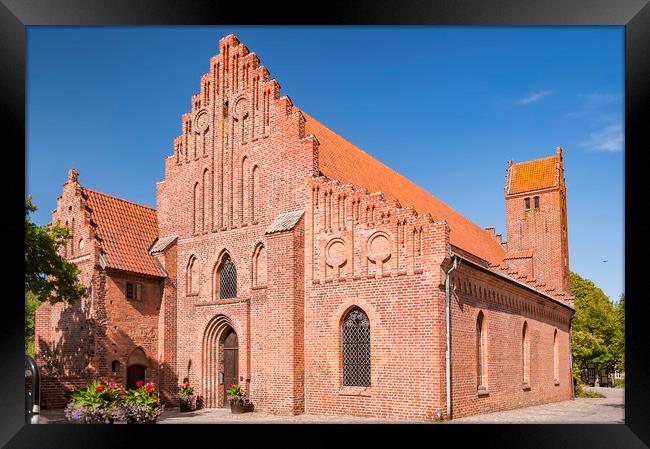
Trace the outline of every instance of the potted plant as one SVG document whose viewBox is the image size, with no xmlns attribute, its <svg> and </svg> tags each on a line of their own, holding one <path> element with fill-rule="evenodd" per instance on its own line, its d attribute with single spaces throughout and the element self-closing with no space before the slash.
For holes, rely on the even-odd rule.
<svg viewBox="0 0 650 449">
<path fill-rule="evenodd" d="M 81 423 L 112 423 L 120 418 L 120 412 L 118 404 L 119 398 L 119 391 L 104 385 L 98 380 L 94 380 L 87 385 L 73 392 L 64 412 L 67 419 L 74 422 Z"/>
<path fill-rule="evenodd" d="M 179 386 L 179 390 L 178 394 L 180 407 L 180 412 L 187 412 L 191 411 L 193 395 L 193 388 L 188 381 Z"/>
<path fill-rule="evenodd" d="M 154 424 L 164 408 L 159 402 L 152 383 L 145 384 L 141 381 L 136 381 L 136 389 L 130 389 L 125 392 L 123 401 L 121 408 L 126 422 L 130 424 Z"/>
<path fill-rule="evenodd" d="M 245 412 L 252 411 L 253 405 L 247 398 L 245 393 L 238 384 L 232 384 L 228 386 L 226 391 L 230 404 L 231 409 L 231 413 L 236 414 L 240 414 Z"/>
</svg>

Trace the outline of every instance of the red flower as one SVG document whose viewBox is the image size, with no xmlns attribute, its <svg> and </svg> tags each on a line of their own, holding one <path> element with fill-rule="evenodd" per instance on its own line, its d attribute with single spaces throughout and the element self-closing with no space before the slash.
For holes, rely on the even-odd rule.
<svg viewBox="0 0 650 449">
<path fill-rule="evenodd" d="M 150 383 L 148 383 L 145 388 L 147 394 L 148 393 L 150 392 L 152 388 L 152 384 Z"/>
<path fill-rule="evenodd" d="M 99 386 L 96 386 L 95 390 L 96 392 L 100 392 L 104 390 L 103 389 L 102 385 L 97 385 Z"/>
<path fill-rule="evenodd" d="M 136 380 L 136 386 L 137 388 L 141 388 L 143 385 L 144 384 L 142 380 L 138 380 L 137 382 Z"/>
<path fill-rule="evenodd" d="M 232 386 L 232 384 L 229 384 L 227 387 L 229 390 Z"/>
</svg>

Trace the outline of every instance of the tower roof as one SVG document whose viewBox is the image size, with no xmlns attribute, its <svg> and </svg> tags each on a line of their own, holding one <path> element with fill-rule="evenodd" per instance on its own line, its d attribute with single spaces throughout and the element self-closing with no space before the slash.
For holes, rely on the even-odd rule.
<svg viewBox="0 0 650 449">
<path fill-rule="evenodd" d="M 506 195 L 510 195 L 549 188 L 559 187 L 560 180 L 559 173 L 561 165 L 561 153 L 559 150 L 555 155 L 538 159 L 523 162 L 509 165 L 506 180 Z"/>
<path fill-rule="evenodd" d="M 445 204 L 430 193 L 380 162 L 328 128 L 301 110 L 305 119 L 305 133 L 314 135 L 319 142 L 318 153 L 318 163 L 320 172 L 329 178 L 364 188 L 371 192 L 381 192 L 388 199 L 398 200 L 403 206 L 412 206 L 420 214 L 429 213 L 435 221 L 446 221 L 450 228 L 450 243 L 493 264 L 498 264 L 503 261 L 506 252 L 487 232 Z"/>
</svg>

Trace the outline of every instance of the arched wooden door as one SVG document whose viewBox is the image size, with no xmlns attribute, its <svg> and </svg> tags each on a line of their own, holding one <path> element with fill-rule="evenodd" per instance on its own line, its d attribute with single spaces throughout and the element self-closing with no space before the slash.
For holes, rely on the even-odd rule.
<svg viewBox="0 0 650 449">
<path fill-rule="evenodd" d="M 138 365 L 132 365 L 127 368 L 127 389 L 136 389 L 137 387 L 136 385 L 137 381 L 145 382 L 145 367 Z"/>
<path fill-rule="evenodd" d="M 224 374 L 223 378 L 224 396 L 224 406 L 228 405 L 226 390 L 230 385 L 239 383 L 238 378 L 238 337 L 234 330 L 230 329 L 224 340 L 223 345 Z"/>
<path fill-rule="evenodd" d="M 146 370 L 149 366 L 149 361 L 144 351 L 141 347 L 137 347 L 130 354 L 127 361 L 127 374 L 126 385 L 127 389 L 136 389 L 136 381 L 141 381 L 146 382 Z"/>
</svg>

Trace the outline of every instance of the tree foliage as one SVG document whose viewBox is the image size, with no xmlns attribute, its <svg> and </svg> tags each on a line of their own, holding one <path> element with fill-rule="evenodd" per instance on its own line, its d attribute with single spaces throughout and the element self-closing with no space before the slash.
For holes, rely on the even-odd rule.
<svg viewBox="0 0 650 449">
<path fill-rule="evenodd" d="M 616 307 L 616 313 L 618 324 L 620 331 L 617 335 L 615 341 L 615 345 L 616 349 L 621 356 L 621 360 L 619 366 L 620 370 L 624 370 L 625 360 L 625 331 L 624 333 L 625 325 L 625 296 L 622 294 Z"/>
<path fill-rule="evenodd" d="M 73 303 L 86 294 L 86 288 L 78 280 L 79 271 L 76 265 L 67 261 L 58 251 L 70 239 L 69 229 L 58 224 L 42 226 L 38 226 L 32 222 L 29 213 L 36 211 L 36 206 L 32 203 L 31 196 L 25 200 L 25 292 L 29 291 L 42 301 L 48 300 L 52 303 L 62 302 Z"/>
<path fill-rule="evenodd" d="M 571 292 L 575 299 L 575 314 L 572 324 L 572 350 L 574 366 L 579 369 L 583 369 L 590 363 L 594 363 L 600 367 L 610 369 L 614 368 L 623 369 L 624 365 L 624 296 L 619 303 L 615 304 L 591 281 L 571 272 L 570 277 Z"/>
<path fill-rule="evenodd" d="M 35 357 L 34 338 L 34 323 L 36 310 L 41 303 L 37 296 L 33 293 L 28 291 L 25 294 L 25 354 Z"/>
</svg>

